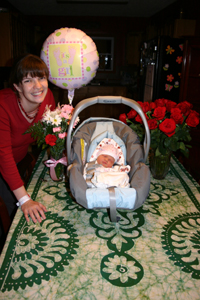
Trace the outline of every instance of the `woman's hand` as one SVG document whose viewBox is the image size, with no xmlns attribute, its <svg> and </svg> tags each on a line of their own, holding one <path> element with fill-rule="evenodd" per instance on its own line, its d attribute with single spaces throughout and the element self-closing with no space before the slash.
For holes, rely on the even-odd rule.
<svg viewBox="0 0 200 300">
<path fill-rule="evenodd" d="M 21 209 L 24 214 L 25 217 L 27 222 L 29 222 L 29 215 L 35 224 L 38 220 L 39 224 L 40 222 L 41 224 L 42 220 L 46 219 L 45 214 L 47 211 L 46 207 L 42 204 L 38 202 L 34 201 L 31 199 L 30 199 L 21 206 Z"/>
<path fill-rule="evenodd" d="M 35 224 L 38 220 L 39 224 L 42 220 L 42 219 L 46 219 L 45 214 L 43 213 L 47 212 L 47 210 L 45 206 L 38 202 L 32 200 L 28 194 L 27 193 L 24 186 L 21 186 L 21 187 L 15 190 L 13 190 L 13 192 L 18 200 L 20 205 L 20 199 L 21 200 L 25 198 L 27 198 L 31 200 L 24 199 L 27 201 L 22 201 L 22 202 L 20 206 L 21 206 L 22 213 L 23 212 L 27 222 L 29 222 L 29 215 Z"/>
</svg>

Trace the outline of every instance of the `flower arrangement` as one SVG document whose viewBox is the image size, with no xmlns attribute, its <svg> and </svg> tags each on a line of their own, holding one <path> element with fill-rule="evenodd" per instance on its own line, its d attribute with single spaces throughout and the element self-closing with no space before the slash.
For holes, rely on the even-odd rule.
<svg viewBox="0 0 200 300">
<path fill-rule="evenodd" d="M 46 107 L 45 111 L 41 120 L 29 128 L 25 133 L 30 133 L 32 137 L 36 140 L 38 147 L 42 147 L 42 149 L 49 149 L 50 153 L 51 159 L 46 162 L 45 164 L 50 167 L 50 173 L 51 177 L 55 180 L 60 177 L 63 165 L 67 165 L 66 156 L 63 156 L 63 151 L 64 153 L 68 126 L 72 117 L 73 112 L 74 108 L 70 105 L 64 105 L 60 106 L 59 103 L 55 110 L 51 111 L 49 106 Z M 75 123 L 73 127 L 75 127 L 79 121 L 79 117 L 77 117 Z"/>
<path fill-rule="evenodd" d="M 190 145 L 187 144 L 191 141 L 190 128 L 195 127 L 199 124 L 199 113 L 192 109 L 192 104 L 186 101 L 178 103 L 162 98 L 163 99 L 158 99 L 153 102 L 138 102 L 140 105 L 146 117 L 150 131 L 151 137 L 151 149 L 155 152 L 155 156 L 164 155 L 168 152 L 173 152 L 179 150 L 188 158 Z M 142 143 L 144 137 L 145 131 L 142 120 L 135 110 L 131 109 L 131 110 L 127 115 L 124 113 L 120 115 L 119 119 L 130 126 L 138 135 Z"/>
</svg>

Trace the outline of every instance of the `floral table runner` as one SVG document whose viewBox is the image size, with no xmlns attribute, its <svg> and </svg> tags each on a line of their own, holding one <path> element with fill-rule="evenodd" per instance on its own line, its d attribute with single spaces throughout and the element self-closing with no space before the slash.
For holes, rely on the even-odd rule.
<svg viewBox="0 0 200 300">
<path fill-rule="evenodd" d="M 150 193 L 144 205 L 135 211 L 118 210 L 120 221 L 116 224 L 110 222 L 106 209 L 96 210 L 87 210 L 78 205 L 71 196 L 67 182 L 53 182 L 50 178 L 48 169 L 43 163 L 46 154 L 43 152 L 40 156 L 34 170 L 28 189 L 33 198 L 49 207 L 45 219 L 41 224 L 27 223 L 19 209 L 10 230 L 6 244 L 0 258 L 0 299 L 13 299 L 18 300 L 26 299 L 93 300 L 168 299 L 173 300 L 177 299 L 192 300 L 200 299 L 200 187 L 173 156 L 170 171 L 165 180 L 158 181 L 152 178 Z"/>
</svg>

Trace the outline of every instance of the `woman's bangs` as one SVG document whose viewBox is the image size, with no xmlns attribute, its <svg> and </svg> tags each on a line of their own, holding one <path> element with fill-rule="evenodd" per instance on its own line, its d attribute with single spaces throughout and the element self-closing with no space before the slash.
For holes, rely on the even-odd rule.
<svg viewBox="0 0 200 300">
<path fill-rule="evenodd" d="M 41 77 L 46 76 L 48 80 L 49 73 L 48 69 L 46 65 L 41 59 L 36 59 L 35 57 L 31 57 L 33 58 L 28 60 L 30 61 L 24 61 L 24 64 L 22 68 L 23 72 L 23 77 L 22 79 L 27 77 L 29 74 L 32 77 Z"/>
</svg>

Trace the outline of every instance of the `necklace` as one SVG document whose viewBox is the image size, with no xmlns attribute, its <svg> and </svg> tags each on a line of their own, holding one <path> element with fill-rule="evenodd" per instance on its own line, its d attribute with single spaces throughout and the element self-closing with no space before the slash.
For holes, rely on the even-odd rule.
<svg viewBox="0 0 200 300">
<path fill-rule="evenodd" d="M 18 97 L 18 101 L 20 108 L 25 115 L 28 119 L 33 120 L 37 114 L 39 110 L 39 108 L 41 104 L 39 104 L 39 106 L 33 111 L 29 113 L 26 112 L 23 107 L 21 103 L 20 97 L 19 99 Z"/>
</svg>

